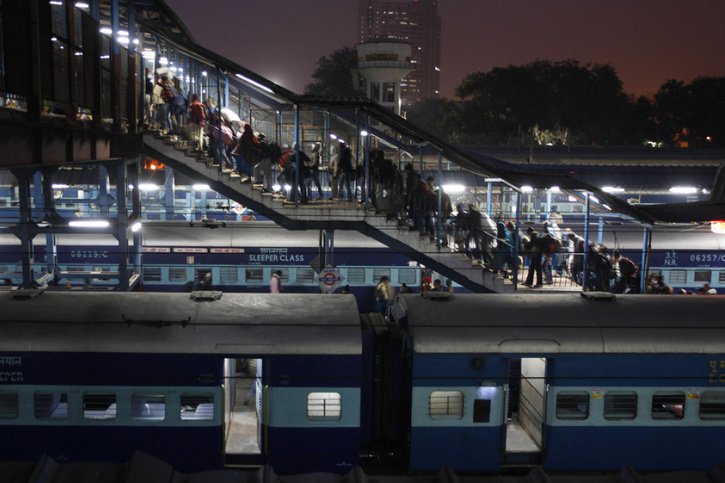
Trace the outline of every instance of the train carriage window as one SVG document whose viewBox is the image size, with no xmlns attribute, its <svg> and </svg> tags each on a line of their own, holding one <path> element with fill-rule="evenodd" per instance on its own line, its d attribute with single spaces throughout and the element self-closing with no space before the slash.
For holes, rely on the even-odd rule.
<svg viewBox="0 0 725 483">
<path fill-rule="evenodd" d="M 161 282 L 161 267 L 149 267 L 147 266 L 143 268 L 143 280 L 146 282 Z"/>
<path fill-rule="evenodd" d="M 270 272 L 270 276 L 279 269 L 282 272 L 281 279 L 283 283 L 284 284 L 289 282 L 289 270 L 288 268 L 276 267 L 272 267 Z"/>
<path fill-rule="evenodd" d="M 704 391 L 700 397 L 700 406 L 699 415 L 701 420 L 725 420 L 725 391 Z"/>
<path fill-rule="evenodd" d="M 713 273 L 709 270 L 698 270 L 694 272 L 694 282 L 711 282 L 711 273 Z"/>
<path fill-rule="evenodd" d="M 215 416 L 215 407 L 213 394 L 182 394 L 180 397 L 180 401 L 181 409 L 180 416 L 182 420 L 213 420 Z"/>
<path fill-rule="evenodd" d="M 604 399 L 604 418 L 608 420 L 630 420 L 635 419 L 637 412 L 637 402 L 638 398 L 636 392 L 607 392 Z"/>
<path fill-rule="evenodd" d="M 463 416 L 464 398 L 462 391 L 432 391 L 429 396 L 429 416 L 434 419 L 444 417 L 454 417 L 460 420 Z"/>
<path fill-rule="evenodd" d="M 719 283 L 721 284 L 725 284 L 725 271 L 719 271 L 718 280 Z"/>
<path fill-rule="evenodd" d="M 297 274 L 296 279 L 298 283 L 316 283 L 315 276 L 315 271 L 310 268 L 297 268 Z"/>
<path fill-rule="evenodd" d="M 669 273 L 669 278 L 668 280 L 670 284 L 687 284 L 687 270 L 671 270 Z"/>
<path fill-rule="evenodd" d="M 65 419 L 68 415 L 68 411 L 67 394 L 63 393 L 38 392 L 34 394 L 34 415 L 36 419 Z"/>
<path fill-rule="evenodd" d="M 308 394 L 307 403 L 307 416 L 310 421 L 337 421 L 341 419 L 341 394 L 336 392 L 313 392 Z"/>
<path fill-rule="evenodd" d="M 85 393 L 83 396 L 83 405 L 84 417 L 85 419 L 104 420 L 116 419 L 116 395 L 112 393 Z"/>
<path fill-rule="evenodd" d="M 391 270 L 388 268 L 378 267 L 373 269 L 373 280 L 377 283 L 380 279 L 381 277 L 385 276 L 389 278 L 391 277 Z"/>
<path fill-rule="evenodd" d="M 234 266 L 220 266 L 220 282 L 224 284 L 234 284 L 238 282 L 238 267 Z"/>
<path fill-rule="evenodd" d="M 169 281 L 174 282 L 184 282 L 188 279 L 186 267 L 169 267 Z"/>
<path fill-rule="evenodd" d="M 5 391 L 0 391 L 0 419 L 14 419 L 18 417 L 19 411 L 19 398 L 17 392 Z"/>
<path fill-rule="evenodd" d="M 347 280 L 350 285 L 363 285 L 366 280 L 365 272 L 365 268 L 359 267 L 348 267 L 347 272 Z"/>
<path fill-rule="evenodd" d="M 134 393 L 131 400 L 132 418 L 135 420 L 153 420 L 160 421 L 164 420 L 166 404 L 164 395 L 154 394 Z"/>
<path fill-rule="evenodd" d="M 658 392 L 653 395 L 652 400 L 652 419 L 666 419 L 670 420 L 677 419 L 681 419 L 684 417 L 685 401 L 685 394 L 682 392 Z"/>
<path fill-rule="evenodd" d="M 417 277 L 418 269 L 412 268 L 400 268 L 398 274 L 398 283 L 400 284 L 405 283 L 410 286 L 416 286 L 418 285 L 417 281 Z"/>
<path fill-rule="evenodd" d="M 589 404 L 590 398 L 588 392 L 563 392 L 556 395 L 556 418 L 562 420 L 584 420 L 588 418 L 589 414 Z"/>
<path fill-rule="evenodd" d="M 264 277 L 263 268 L 245 268 L 245 282 L 262 282 Z"/>
</svg>

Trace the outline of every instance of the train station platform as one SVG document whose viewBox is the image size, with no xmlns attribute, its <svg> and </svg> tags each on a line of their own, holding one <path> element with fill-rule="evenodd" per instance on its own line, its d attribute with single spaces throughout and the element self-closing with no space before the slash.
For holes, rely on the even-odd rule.
<svg viewBox="0 0 725 483">
<path fill-rule="evenodd" d="M 418 231 L 400 224 L 399 220 L 357 201 L 323 199 L 304 203 L 289 202 L 281 194 L 264 191 L 262 186 L 243 181 L 240 176 L 228 170 L 222 170 L 207 157 L 189 151 L 187 143 L 175 140 L 170 136 L 144 134 L 144 154 L 162 161 L 190 177 L 206 182 L 214 190 L 268 218 L 283 228 L 290 230 L 354 230 L 366 235 L 464 287 L 474 292 L 510 293 L 519 290 L 529 291 L 560 292 L 581 291 L 581 286 L 555 275 L 555 283 L 533 288 L 514 283 L 513 278 L 504 277 L 451 247 L 439 246 L 427 236 L 421 236 Z"/>
<path fill-rule="evenodd" d="M 208 183 L 212 189 L 250 208 L 289 230 L 354 230 L 362 233 L 401 253 L 452 280 L 464 287 L 475 292 L 513 292 L 515 288 L 512 282 L 485 269 L 464 255 L 445 247 L 439 247 L 426 236 L 422 237 L 419 233 L 399 224 L 398 220 L 355 201 L 329 200 L 304 204 L 290 203 L 281 196 L 263 190 L 261 186 L 241 182 L 241 178 L 233 173 L 223 171 L 204 156 L 198 156 L 188 151 L 184 142 L 173 142 L 169 136 L 158 136 L 144 134 L 144 154 L 158 159 L 185 174 Z"/>
</svg>

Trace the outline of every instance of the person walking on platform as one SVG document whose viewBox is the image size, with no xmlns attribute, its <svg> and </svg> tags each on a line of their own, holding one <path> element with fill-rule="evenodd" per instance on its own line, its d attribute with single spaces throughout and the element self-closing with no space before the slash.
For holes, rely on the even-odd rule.
<svg viewBox="0 0 725 483">
<path fill-rule="evenodd" d="M 339 180 L 339 186 L 338 193 L 342 198 L 342 188 L 346 187 L 346 198 L 352 201 L 354 193 L 351 189 L 351 181 L 354 174 L 354 170 L 352 164 L 352 153 L 349 147 L 340 141 L 338 158 Z"/>
<path fill-rule="evenodd" d="M 282 283 L 282 270 L 276 270 L 273 274 L 270 280 L 270 293 L 278 294 L 283 292 Z"/>
<path fill-rule="evenodd" d="M 542 258 L 541 235 L 531 227 L 527 227 L 527 232 L 529 240 L 525 247 L 528 253 L 529 259 L 529 268 L 526 280 L 523 285 L 528 286 L 532 286 L 534 279 L 534 273 L 536 276 L 536 284 L 532 287 L 537 288 L 542 287 Z"/>
<path fill-rule="evenodd" d="M 392 287 L 389 280 L 389 277 L 383 275 L 376 286 L 375 291 L 375 298 L 376 302 L 377 310 L 381 315 L 386 316 L 387 314 L 389 301 L 391 300 L 392 296 Z"/>
</svg>

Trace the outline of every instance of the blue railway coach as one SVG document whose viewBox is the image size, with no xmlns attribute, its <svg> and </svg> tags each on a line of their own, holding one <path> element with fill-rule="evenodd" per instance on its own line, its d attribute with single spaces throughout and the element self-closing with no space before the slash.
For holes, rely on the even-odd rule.
<svg viewBox="0 0 725 483">
<path fill-rule="evenodd" d="M 362 370 L 362 343 L 359 314 L 354 297 L 347 295 L 310 296 L 290 294 L 269 295 L 213 293 L 211 301 L 186 294 L 35 292 L 17 291 L 3 293 L 0 315 L 0 456 L 7 460 L 36 460 L 44 453 L 61 461 L 127 461 L 137 449 L 168 461 L 183 472 L 222 467 L 226 456 L 272 464 L 277 472 L 322 470 L 346 471 L 356 463 L 361 442 Z M 237 393 L 256 394 L 244 415 L 234 412 Z M 235 368 L 255 360 L 256 374 L 251 379 Z M 250 387 L 245 392 L 237 390 L 243 383 Z M 243 426 L 236 418 L 247 417 Z"/>
<path fill-rule="evenodd" d="M 433 470 L 448 465 L 459 471 L 497 471 L 505 464 L 541 464 L 549 470 L 615 470 L 629 465 L 637 469 L 706 469 L 723 462 L 725 448 L 725 298 L 717 296 L 613 296 L 609 294 L 567 295 L 441 295 L 437 298 L 399 295 L 392 311 L 400 325 L 408 326 L 412 347 L 412 373 L 410 415 L 410 467 L 415 470 Z"/>
</svg>

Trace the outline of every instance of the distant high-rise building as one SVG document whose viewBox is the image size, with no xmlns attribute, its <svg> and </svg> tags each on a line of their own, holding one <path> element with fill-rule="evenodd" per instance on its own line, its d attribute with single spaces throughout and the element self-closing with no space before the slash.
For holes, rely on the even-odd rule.
<svg viewBox="0 0 725 483">
<path fill-rule="evenodd" d="M 437 11 L 437 0 L 359 0 L 359 43 L 384 40 L 394 40 L 406 42 L 411 45 L 411 66 L 413 70 L 405 78 L 401 86 L 401 96 L 403 105 L 411 105 L 423 99 L 439 97 L 440 81 L 440 61 L 441 23 Z"/>
</svg>

